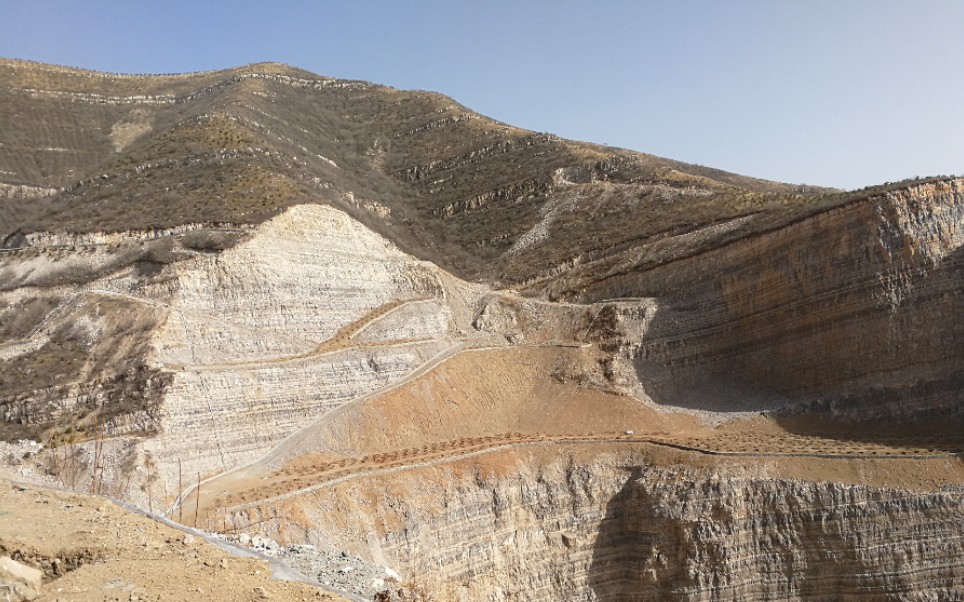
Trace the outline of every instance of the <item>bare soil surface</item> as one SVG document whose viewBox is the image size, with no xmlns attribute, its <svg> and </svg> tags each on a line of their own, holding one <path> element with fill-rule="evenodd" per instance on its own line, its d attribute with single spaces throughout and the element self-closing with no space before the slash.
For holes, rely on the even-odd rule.
<svg viewBox="0 0 964 602">
<path fill-rule="evenodd" d="M 103 498 L 24 487 L 0 481 L 0 553 L 45 572 L 41 601 L 184 601 L 207 600 L 237 601 L 286 600 L 328 600 L 334 602 L 343 599 L 310 585 L 272 579 L 270 569 L 265 561 L 248 558 L 237 558 L 202 539 L 171 528 L 146 517 L 133 515 Z"/>
<path fill-rule="evenodd" d="M 591 369 L 596 358 L 591 348 L 555 347 L 517 347 L 513 348 L 464 351 L 416 379 L 340 412 L 301 436 L 311 444 L 297 453 L 262 462 L 205 483 L 201 496 L 187 496 L 182 513 L 192 519 L 199 512 L 199 524 L 215 531 L 231 512 L 284 501 L 313 490 L 349 480 L 493 458 L 519 448 L 543 448 L 548 453 L 559 453 L 559 446 L 604 450 L 644 450 L 647 458 L 657 463 L 712 467 L 721 463 L 784 477 L 847 482 L 930 490 L 964 480 L 964 436 L 957 430 L 936 425 L 914 429 L 891 425 L 884 433 L 841 430 L 840 426 L 799 417 L 791 426 L 763 416 L 728 422 L 713 428 L 684 413 L 662 413 L 637 399 L 581 385 L 579 375 Z"/>
</svg>

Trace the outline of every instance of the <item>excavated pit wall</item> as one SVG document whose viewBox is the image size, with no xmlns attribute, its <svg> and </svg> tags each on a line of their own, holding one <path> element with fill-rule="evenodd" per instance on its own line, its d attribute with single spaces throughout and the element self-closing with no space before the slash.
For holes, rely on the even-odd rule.
<svg viewBox="0 0 964 602">
<path fill-rule="evenodd" d="M 645 336 L 636 341 L 636 369 L 649 397 L 674 406 L 687 398 L 699 397 L 699 384 L 714 379 L 721 385 L 769 390 L 792 396 L 833 398 L 836 413 L 860 420 L 953 411 L 964 401 L 960 367 L 964 365 L 964 324 L 958 317 L 964 314 L 964 180 L 953 180 L 920 185 L 832 209 L 777 230 L 755 236 L 650 269 L 632 270 L 596 281 L 584 294 L 586 301 L 616 297 L 653 297 L 659 306 Z"/>
<path fill-rule="evenodd" d="M 165 325 L 154 334 L 154 361 L 173 372 L 173 380 L 164 394 L 161 433 L 145 444 L 163 466 L 170 496 L 176 488 L 178 467 L 187 475 L 210 475 L 254 461 L 294 431 L 343 404 L 403 378 L 451 345 L 451 316 L 437 268 L 408 256 L 343 212 L 324 206 L 297 206 L 255 229 L 246 241 L 226 251 L 174 266 L 177 280 Z M 411 319 L 405 324 L 392 320 L 392 312 L 368 325 L 364 320 L 382 307 L 394 304 Z M 342 331 L 354 324 L 369 336 L 355 339 Z"/>
<path fill-rule="evenodd" d="M 805 601 L 952 600 L 964 597 L 964 488 L 928 493 L 887 488 L 767 477 L 764 471 L 735 467 L 713 470 L 650 464 L 645 457 L 623 452 L 603 454 L 589 462 L 563 454 L 556 461 L 541 463 L 522 452 L 474 467 L 467 464 L 432 467 L 346 483 L 305 495 L 279 512 L 300 518 L 301 528 L 286 520 L 259 522 L 256 529 L 275 528 L 274 537 L 345 549 L 388 566 L 445 600 L 745 601 L 754 600 Z M 251 512 L 244 517 L 253 522 L 279 513 L 276 507 L 264 513 Z"/>
</svg>

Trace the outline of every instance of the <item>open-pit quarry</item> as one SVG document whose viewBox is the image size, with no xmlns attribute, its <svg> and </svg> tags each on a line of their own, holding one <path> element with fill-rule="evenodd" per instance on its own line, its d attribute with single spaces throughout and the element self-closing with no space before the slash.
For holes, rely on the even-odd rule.
<svg viewBox="0 0 964 602">
<path fill-rule="evenodd" d="M 274 63 L 186 76 L 117 76 L 4 60 L 3 99 L 22 108 L 19 155 L 0 145 L 9 227 L 0 254 L 0 398 L 4 475 L 9 480 L 113 498 L 219 541 L 246 544 L 290 560 L 316 585 L 358 598 L 482 601 L 952 600 L 964 598 L 964 253 L 964 180 L 940 177 L 854 193 L 794 187 L 511 128 L 470 112 L 445 97 L 325 78 Z M 100 576 L 46 566 L 44 592 L 79 579 L 98 596 Z M 0 553 L 46 561 L 0 522 Z M 71 126 L 58 134 L 37 121 L 55 113 Z M 159 213 L 131 211 L 132 202 L 168 207 Z"/>
</svg>

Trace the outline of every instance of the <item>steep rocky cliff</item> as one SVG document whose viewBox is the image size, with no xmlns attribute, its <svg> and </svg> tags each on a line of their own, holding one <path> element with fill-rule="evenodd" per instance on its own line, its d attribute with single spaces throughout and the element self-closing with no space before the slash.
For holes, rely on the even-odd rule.
<svg viewBox="0 0 964 602">
<path fill-rule="evenodd" d="M 964 585 L 960 561 L 963 543 L 959 528 L 964 518 L 961 487 L 933 491 L 789 478 L 798 467 L 778 462 L 753 468 L 726 461 L 690 468 L 691 458 L 628 446 L 622 449 L 565 448 L 552 452 L 535 447 L 499 452 L 483 457 L 343 483 L 306 494 L 294 502 L 249 510 L 241 519 L 255 521 L 280 538 L 344 547 L 388 566 L 449 599 L 476 600 L 952 600 Z M 898 472 L 920 470 L 923 465 L 894 467 Z"/>
<path fill-rule="evenodd" d="M 657 306 L 645 336 L 625 342 L 637 344 L 629 355 L 648 395 L 662 403 L 717 407 L 712 398 L 723 388 L 745 391 L 764 389 L 785 396 L 820 400 L 837 414 L 859 420 L 959 414 L 961 406 L 964 327 L 956 316 L 964 315 L 964 255 L 964 190 L 960 179 L 924 184 L 847 203 L 774 230 L 721 244 L 714 241 L 719 232 L 696 232 L 642 246 L 614 259 L 579 266 L 545 286 L 550 290 L 588 300 L 622 297 L 650 297 Z"/>
</svg>

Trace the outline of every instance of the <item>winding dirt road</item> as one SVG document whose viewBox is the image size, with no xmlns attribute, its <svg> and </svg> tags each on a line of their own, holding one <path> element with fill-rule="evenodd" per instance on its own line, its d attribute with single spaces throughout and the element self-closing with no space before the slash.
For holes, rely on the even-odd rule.
<svg viewBox="0 0 964 602">
<path fill-rule="evenodd" d="M 423 446 L 333 461 L 310 455 L 300 457 L 280 469 L 253 480 L 236 481 L 230 489 L 221 489 L 214 498 L 202 500 L 201 515 L 217 512 L 231 513 L 281 501 L 349 480 L 440 464 L 492 452 L 524 446 L 574 444 L 626 444 L 653 445 L 706 455 L 729 456 L 864 459 L 922 459 L 964 455 L 964 436 L 898 437 L 842 440 L 830 437 L 797 435 L 741 433 L 704 438 L 677 438 L 656 434 L 630 434 L 608 433 L 553 436 L 517 433 L 507 433 L 485 437 L 463 438 Z"/>
</svg>

